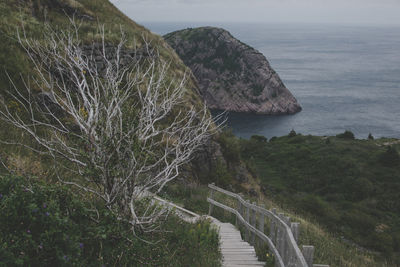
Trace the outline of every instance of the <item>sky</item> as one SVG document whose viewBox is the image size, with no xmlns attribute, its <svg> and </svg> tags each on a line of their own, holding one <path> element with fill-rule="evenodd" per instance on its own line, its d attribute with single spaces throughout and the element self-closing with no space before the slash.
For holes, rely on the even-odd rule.
<svg viewBox="0 0 400 267">
<path fill-rule="evenodd" d="M 135 21 L 139 22 L 232 22 L 277 23 L 317 23 L 371 25 L 393 25 L 400 26 L 400 0 L 109 0 L 127 15 Z"/>
</svg>

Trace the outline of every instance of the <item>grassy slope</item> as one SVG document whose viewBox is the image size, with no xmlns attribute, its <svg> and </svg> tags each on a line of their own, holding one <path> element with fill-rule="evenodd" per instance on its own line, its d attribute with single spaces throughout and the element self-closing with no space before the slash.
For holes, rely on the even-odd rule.
<svg viewBox="0 0 400 267">
<path fill-rule="evenodd" d="M 82 39 L 90 41 L 98 36 L 97 31 L 98 25 L 105 25 L 106 31 L 106 41 L 113 42 L 118 41 L 120 28 L 125 32 L 132 45 L 134 41 L 140 46 L 144 36 L 154 46 L 158 48 L 161 58 L 171 63 L 171 74 L 181 74 L 187 69 L 179 58 L 161 37 L 152 33 L 147 29 L 131 20 L 117 9 L 107 0 L 82 0 L 76 1 L 80 4 L 67 4 L 73 0 L 27 0 L 23 1 L 13 0 L 0 0 L 0 13 L 1 17 L 0 30 L 1 41 L 0 46 L 2 52 L 0 56 L 2 67 L 13 76 L 17 77 L 21 73 L 28 74 L 30 69 L 26 64 L 26 58 L 16 43 L 15 36 L 17 29 L 21 30 L 21 26 L 24 25 L 29 36 L 33 36 L 40 39 L 45 20 L 55 27 L 65 28 L 69 24 L 67 15 L 71 17 L 74 13 L 69 11 L 67 12 L 65 7 L 73 7 L 78 6 L 76 15 L 85 14 L 92 16 L 93 20 L 83 20 L 81 28 L 85 34 L 81 35 Z M 3 79 L 4 71 L 2 71 L 2 77 L 0 85 L 3 89 L 8 83 L 8 79 Z M 188 88 L 195 89 L 194 81 L 190 80 Z M 53 3 L 60 3 L 61 8 Z M 40 5 L 41 9 L 35 8 L 36 5 Z"/>
<path fill-rule="evenodd" d="M 346 140 L 333 137 L 328 138 L 298 135 L 293 137 L 281 137 L 267 143 L 254 140 L 241 141 L 242 156 L 260 179 L 261 184 L 267 196 L 282 204 L 286 208 L 294 210 L 319 223 L 326 229 L 364 247 L 381 252 L 384 257 L 396 259 L 400 251 L 400 196 L 400 165 L 396 155 L 394 162 L 389 163 L 390 157 L 387 146 L 381 144 L 391 140 Z"/>
<path fill-rule="evenodd" d="M 16 41 L 16 31 L 24 26 L 28 35 L 40 39 L 44 25 L 44 17 L 54 27 L 65 28 L 68 24 L 68 19 L 63 11 L 57 5 L 59 4 L 66 8 L 72 7 L 76 8 L 78 16 L 84 14 L 93 17 L 94 21 L 83 21 L 81 28 L 83 40 L 89 42 L 99 37 L 97 33 L 98 23 L 105 24 L 107 42 L 117 42 L 121 26 L 129 40 L 139 45 L 144 36 L 149 42 L 159 50 L 162 59 L 170 62 L 170 77 L 179 80 L 187 69 L 172 49 L 165 43 L 161 37 L 153 34 L 124 15 L 107 0 L 0 0 L 0 97 L 4 96 L 6 91 L 11 87 L 6 72 L 17 85 L 22 87 L 21 75 L 25 78 L 33 74 L 30 63 Z M 176 219 L 172 218 L 165 226 L 169 232 L 165 235 L 156 233 L 155 240 L 145 236 L 146 240 L 155 241 L 161 237 L 162 241 L 158 246 L 154 247 L 138 242 L 139 249 L 132 248 L 133 255 L 143 250 L 142 256 L 137 258 L 138 262 L 145 263 L 149 266 L 167 266 L 171 264 L 179 266 L 219 265 L 219 252 L 216 248 L 216 242 L 200 244 L 195 235 L 200 229 L 200 225 L 182 227 L 180 231 L 172 233 L 172 228 L 176 226 Z M 0 144 L 0 157 L 8 166 L 18 174 L 43 178 L 51 177 L 51 161 L 45 158 L 41 158 L 31 152 L 16 146 L 8 146 Z M 31 142 L 30 138 L 19 131 L 12 128 L 0 121 L 0 140 L 22 140 L 26 142 Z M 187 105 L 200 105 L 202 101 L 196 92 L 197 86 L 194 79 L 189 79 L 187 86 Z M 213 247 L 213 252 L 208 251 L 208 257 L 200 255 L 196 249 L 197 256 L 189 255 L 190 248 L 199 246 L 209 249 Z M 125 259 L 129 260 L 130 255 L 124 254 Z M 0 172 L 5 171 L 0 164 Z M 3 240 L 6 245 L 9 240 Z M 122 244 L 113 243 L 113 246 Z M 196 259 L 198 255 L 202 260 Z M 20 205 L 16 201 L 14 205 Z"/>
<path fill-rule="evenodd" d="M 129 19 L 107 0 L 0 0 L 0 97 L 4 96 L 6 91 L 10 89 L 11 85 L 7 73 L 18 88 L 23 88 L 21 74 L 25 79 L 33 74 L 31 65 L 25 54 L 19 47 L 16 38 L 16 32 L 24 27 L 28 36 L 41 40 L 45 21 L 49 22 L 53 27 L 62 29 L 69 26 L 68 16 L 73 17 L 74 11 L 77 17 L 84 15 L 90 16 L 94 20 L 81 20 L 81 37 L 84 41 L 90 43 L 98 38 L 98 25 L 105 25 L 106 42 L 117 43 L 119 39 L 120 28 L 124 31 L 128 39 L 127 45 L 132 47 L 135 42 L 139 47 L 144 38 L 157 48 L 162 59 L 170 63 L 169 78 L 177 80 L 181 79 L 185 71 L 190 71 L 182 62 L 176 54 L 161 37 L 152 33 L 142 26 Z M 6 161 L 7 165 L 21 174 L 32 174 L 38 176 L 42 176 L 48 173 L 49 165 L 47 160 L 41 160 L 33 154 L 18 147 L 1 145 L 0 154 Z M 23 140 L 30 143 L 30 138 L 19 131 L 0 121 L 0 140 Z M 188 106 L 192 105 L 197 106 L 203 102 L 197 93 L 196 79 L 192 78 L 187 82 L 186 102 Z"/>
</svg>

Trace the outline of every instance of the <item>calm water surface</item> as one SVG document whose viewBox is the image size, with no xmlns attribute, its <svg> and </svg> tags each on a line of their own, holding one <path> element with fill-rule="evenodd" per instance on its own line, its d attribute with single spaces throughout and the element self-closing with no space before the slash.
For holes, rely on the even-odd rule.
<svg viewBox="0 0 400 267">
<path fill-rule="evenodd" d="M 400 28 L 392 27 L 366 27 L 322 25 L 280 25 L 201 23 L 142 23 L 155 33 L 163 34 L 179 29 L 208 25 L 222 27 L 230 31 L 235 37 L 252 46 L 264 54 L 285 84 L 302 105 L 303 111 L 295 115 L 283 116 L 266 116 L 230 113 L 228 123 L 236 135 L 247 138 L 254 134 L 263 135 L 268 137 L 286 135 L 292 129 L 302 134 L 323 135 L 333 135 L 350 129 L 359 138 L 366 138 L 370 132 L 376 137 L 400 137 Z"/>
</svg>

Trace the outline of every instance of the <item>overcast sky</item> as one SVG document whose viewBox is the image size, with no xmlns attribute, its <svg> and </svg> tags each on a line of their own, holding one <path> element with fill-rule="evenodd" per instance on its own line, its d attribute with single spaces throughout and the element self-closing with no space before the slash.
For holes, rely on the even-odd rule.
<svg viewBox="0 0 400 267">
<path fill-rule="evenodd" d="M 134 20 L 138 22 L 161 22 L 165 21 L 184 22 L 245 22 L 286 23 L 322 23 L 359 24 L 378 25 L 382 24 L 389 25 L 400 25 L 400 0 L 111 0 L 117 7 Z"/>
</svg>

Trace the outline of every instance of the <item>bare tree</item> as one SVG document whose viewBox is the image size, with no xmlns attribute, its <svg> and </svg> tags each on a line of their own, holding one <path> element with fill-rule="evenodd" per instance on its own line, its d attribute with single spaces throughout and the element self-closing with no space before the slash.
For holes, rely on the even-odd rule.
<svg viewBox="0 0 400 267">
<path fill-rule="evenodd" d="M 151 48 L 147 41 L 139 48 L 135 46 L 133 55 L 127 60 L 125 50 L 127 40 L 122 32 L 119 44 L 110 49 L 105 42 L 104 27 L 100 28 L 101 40 L 91 46 L 91 51 L 82 42 L 79 36 L 79 26 L 71 19 L 71 28 L 66 31 L 56 31 L 48 26 L 43 40 L 28 39 L 25 34 L 18 34 L 19 42 L 33 64 L 35 73 L 28 83 L 25 78 L 23 88 L 19 88 L 13 83 L 13 90 L 9 91 L 8 101 L 14 101 L 22 112 L 10 108 L 7 101 L 3 100 L 0 114 L 2 119 L 29 134 L 39 146 L 23 145 L 37 152 L 50 155 L 54 160 L 56 169 L 63 167 L 75 173 L 71 178 L 58 176 L 63 183 L 73 185 L 104 200 L 106 206 L 133 225 L 147 229 L 163 214 L 163 210 L 149 205 L 141 209 L 137 208 L 138 199 L 147 192 L 157 193 L 169 182 L 177 177 L 181 166 L 189 162 L 197 149 L 206 142 L 217 128 L 204 104 L 200 110 L 185 103 L 185 98 L 187 75 L 181 80 L 170 80 L 169 64 L 161 60 L 156 50 Z"/>
</svg>

